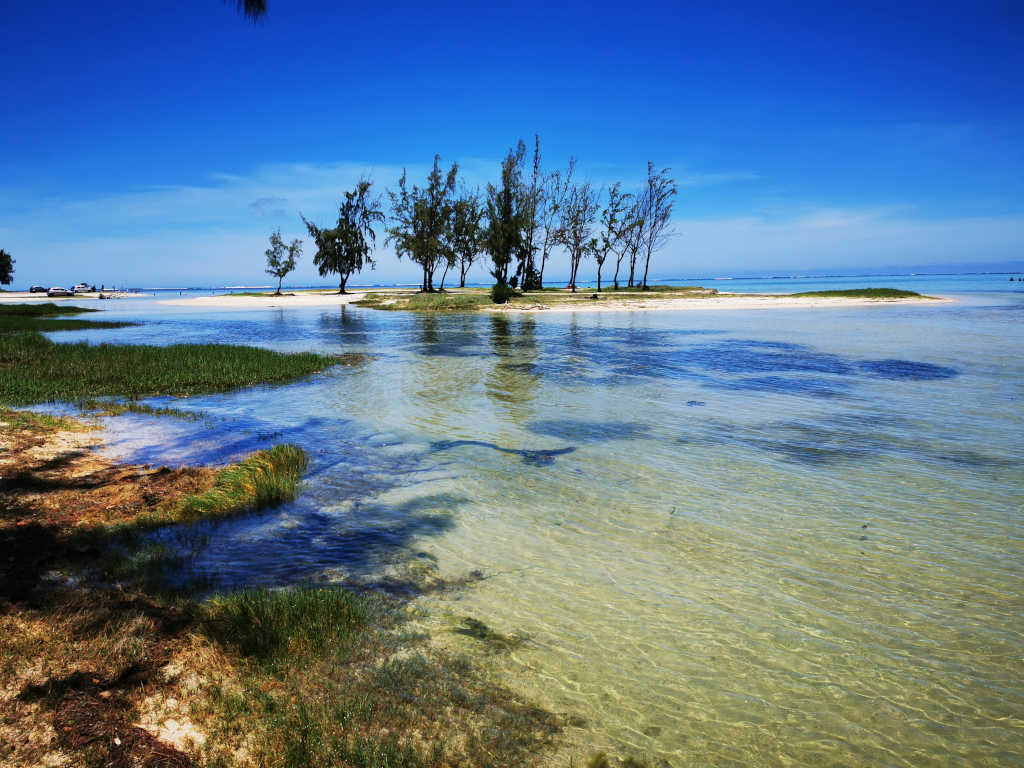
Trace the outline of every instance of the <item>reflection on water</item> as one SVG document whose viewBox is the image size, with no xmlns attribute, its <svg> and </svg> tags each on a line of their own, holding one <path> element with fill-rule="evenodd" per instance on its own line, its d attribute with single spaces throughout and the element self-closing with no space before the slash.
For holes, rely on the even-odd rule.
<svg viewBox="0 0 1024 768">
<path fill-rule="evenodd" d="M 332 580 L 414 592 L 410 563 L 464 589 L 421 594 L 427 628 L 470 652 L 477 650 L 541 705 L 582 715 L 587 724 L 567 734 L 583 751 L 600 749 L 645 756 L 656 765 L 1004 765 L 1021 763 L 1024 653 L 1024 362 L 1002 350 L 1022 348 L 1024 329 L 1000 304 L 978 302 L 955 306 L 757 313 L 646 313 L 584 316 L 420 315 L 348 308 L 211 314 L 153 312 L 142 326 L 76 336 L 153 343 L 184 339 L 258 343 L 277 348 L 369 353 L 359 365 L 341 366 L 296 384 L 191 399 L 176 405 L 209 413 L 207 421 L 181 422 L 132 415 L 111 420 L 111 451 L 144 462 L 219 462 L 278 441 L 299 443 L 312 457 L 304 492 L 295 502 L 263 514 L 202 526 L 209 544 L 191 566 L 218 585 Z M 480 638 L 479 626 L 518 640 L 495 654 Z"/>
</svg>

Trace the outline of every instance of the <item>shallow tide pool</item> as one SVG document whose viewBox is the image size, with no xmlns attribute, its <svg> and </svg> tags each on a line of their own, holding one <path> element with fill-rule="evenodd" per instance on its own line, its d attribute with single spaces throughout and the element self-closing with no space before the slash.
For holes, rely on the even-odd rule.
<svg viewBox="0 0 1024 768">
<path fill-rule="evenodd" d="M 272 512 L 206 527 L 208 545 L 191 565 L 216 586 L 348 580 L 414 595 L 425 628 L 468 653 L 485 654 L 514 687 L 544 706 L 582 718 L 568 732 L 569 752 L 607 751 L 673 766 L 737 765 L 962 766 L 1024 764 L 1024 297 L 1016 294 L 974 294 L 950 304 L 835 309 L 542 315 L 419 315 L 347 308 L 196 313 L 145 302 L 119 305 L 109 314 L 144 320 L 140 327 L 54 335 L 59 340 L 256 343 L 279 349 L 356 353 L 343 365 L 299 383 L 174 402 L 209 416 L 195 422 L 128 416 L 108 420 L 109 451 L 131 461 L 217 463 L 275 442 L 295 442 L 310 452 L 311 466 L 301 498 Z M 510 639 L 496 648 L 462 631 L 471 619 Z M 424 573 L 465 586 L 419 595 L 415 575 Z"/>
</svg>

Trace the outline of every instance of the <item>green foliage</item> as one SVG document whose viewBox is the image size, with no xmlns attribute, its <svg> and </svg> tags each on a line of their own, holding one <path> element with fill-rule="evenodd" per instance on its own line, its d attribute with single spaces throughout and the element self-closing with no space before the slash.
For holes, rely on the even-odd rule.
<svg viewBox="0 0 1024 768">
<path fill-rule="evenodd" d="M 321 229 L 302 217 L 307 229 L 317 246 L 314 262 L 321 276 L 336 273 L 339 277 L 339 293 L 345 293 L 345 287 L 351 275 L 359 272 L 366 266 L 373 267 L 372 255 L 375 245 L 376 234 L 372 225 L 384 221 L 384 215 L 380 208 L 380 200 L 370 195 L 371 181 L 362 178 L 354 189 L 345 193 L 345 198 L 339 207 L 339 214 L 336 226 L 331 229 Z"/>
<path fill-rule="evenodd" d="M 503 304 L 508 302 L 510 298 L 523 295 L 505 283 L 499 282 L 490 289 L 490 299 L 495 304 Z"/>
<path fill-rule="evenodd" d="M 588 254 L 597 251 L 597 241 L 591 236 L 593 224 L 598 212 L 598 196 L 589 183 L 573 185 L 567 192 L 560 211 L 559 243 L 564 246 L 570 257 L 570 287 L 575 293 L 577 273 L 581 262 Z"/>
<path fill-rule="evenodd" d="M 863 288 L 861 289 L 847 289 L 803 292 L 790 294 L 794 297 L 839 297 L 862 298 L 907 298 L 922 297 L 918 292 L 889 288 Z"/>
<path fill-rule="evenodd" d="M 481 204 L 478 190 L 472 193 L 464 192 L 454 203 L 450 239 L 455 258 L 460 268 L 460 287 L 465 287 L 466 274 L 483 250 L 485 230 L 483 223 L 484 210 Z"/>
<path fill-rule="evenodd" d="M 524 249 L 524 231 L 527 219 L 522 172 L 526 149 L 521 139 L 514 148 L 510 149 L 502 164 L 500 185 L 489 184 L 487 190 L 487 215 L 488 225 L 485 235 L 485 248 L 492 262 L 491 274 L 499 284 L 508 284 L 510 267 Z"/>
<path fill-rule="evenodd" d="M 165 505 L 158 512 L 146 519 L 146 524 L 155 525 L 174 522 L 216 519 L 234 516 L 248 512 L 277 506 L 296 497 L 302 475 L 307 467 L 307 456 L 301 448 L 290 444 L 281 444 L 267 450 L 260 450 L 240 461 L 218 471 L 213 486 L 202 493 L 188 494 Z"/>
<path fill-rule="evenodd" d="M 398 258 L 406 257 L 421 267 L 423 276 L 421 290 L 432 293 L 434 273 L 443 261 L 450 266 L 454 264 L 456 256 L 452 245 L 451 222 L 454 210 L 454 192 L 456 185 L 458 166 L 454 162 L 446 175 L 440 170 L 440 155 L 435 155 L 432 170 L 428 176 L 425 189 L 414 185 L 409 189 L 405 169 L 400 179 L 398 191 L 388 191 L 392 206 L 392 226 L 388 228 L 386 243 L 393 244 Z"/>
<path fill-rule="evenodd" d="M 653 163 L 648 161 L 648 181 L 647 188 L 641 199 L 641 205 L 643 225 L 641 232 L 642 247 L 645 253 L 645 261 L 642 288 L 647 291 L 647 279 L 650 261 L 653 253 L 663 247 L 670 235 L 669 222 L 677 189 L 675 181 L 668 176 L 671 169 L 667 168 L 657 172 Z"/>
<path fill-rule="evenodd" d="M 96 309 L 63 304 L 57 304 L 53 302 L 31 304 L 0 304 L 0 317 L 50 317 L 62 315 L 87 313 L 100 311 Z"/>
<path fill-rule="evenodd" d="M 9 285 L 13 280 L 14 269 L 15 261 L 11 254 L 0 248 L 0 284 Z"/>
<path fill-rule="evenodd" d="M 290 244 L 286 245 L 281 238 L 280 229 L 278 229 L 270 235 L 270 247 L 265 252 L 267 263 L 266 273 L 279 278 L 279 283 L 276 293 L 280 294 L 282 281 L 285 276 L 295 269 L 298 257 L 302 251 L 302 240 L 294 239 Z"/>
<path fill-rule="evenodd" d="M 254 22 L 259 20 L 266 15 L 267 9 L 266 0 L 236 0 L 236 5 L 239 11 Z"/>
<path fill-rule="evenodd" d="M 602 231 L 594 251 L 595 259 L 598 265 L 597 278 L 597 290 L 601 292 L 601 271 L 604 263 L 610 253 L 617 252 L 621 253 L 625 251 L 624 243 L 633 226 L 625 217 L 627 206 L 632 195 L 628 193 L 621 193 L 621 183 L 616 182 L 608 189 L 608 201 L 601 214 Z M 618 274 L 616 270 L 616 283 Z"/>
<path fill-rule="evenodd" d="M 206 607 L 205 629 L 213 638 L 266 665 L 342 650 L 366 625 L 370 612 L 365 601 L 345 590 L 310 587 L 299 587 L 287 590 L 250 589 L 212 599 Z"/>
<path fill-rule="evenodd" d="M 60 401 L 71 402 L 93 397 L 142 397 L 156 395 L 182 396 L 235 389 L 258 384 L 299 378 L 335 364 L 335 358 L 309 353 L 281 353 L 253 347 L 221 345 L 177 345 L 162 347 L 143 345 L 122 345 L 56 344 L 38 333 L 23 331 L 0 334 L 0 403 L 15 405 Z"/>
</svg>

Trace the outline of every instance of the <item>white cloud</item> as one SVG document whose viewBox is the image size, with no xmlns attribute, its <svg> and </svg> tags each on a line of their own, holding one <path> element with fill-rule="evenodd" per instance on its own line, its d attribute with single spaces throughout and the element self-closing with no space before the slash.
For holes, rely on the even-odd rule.
<svg viewBox="0 0 1024 768">
<path fill-rule="evenodd" d="M 401 167 L 355 163 L 317 164 L 264 165 L 249 175 L 213 174 L 204 185 L 158 187 L 85 200 L 48 199 L 30 208 L 6 208 L 0 219 L 5 248 L 18 259 L 17 284 L 89 281 L 151 286 L 265 283 L 263 256 L 268 232 L 279 226 L 286 237 L 305 237 L 298 211 L 315 220 L 331 220 L 342 194 L 362 176 L 372 177 L 381 193 L 401 175 Z M 1024 253 L 1024 214 L 934 219 L 915 216 L 912 206 L 816 207 L 802 205 L 759 215 L 678 219 L 674 224 L 677 234 L 652 265 L 652 274 L 664 275 L 785 269 L 853 269 L 887 265 L 1012 260 Z M 371 281 L 416 280 L 416 269 L 381 249 L 378 270 L 362 277 Z M 462 165 L 470 185 L 483 184 L 497 175 L 497 162 L 471 158 Z M 753 179 L 754 174 L 681 174 L 680 183 L 693 186 Z M 296 284 L 324 283 L 312 267 L 312 253 L 307 250 L 293 279 Z M 566 271 L 557 256 L 547 273 L 558 278 Z M 408 166 L 412 179 L 424 178 L 429 166 Z M 481 267 L 474 275 L 482 280 L 487 272 Z"/>
</svg>

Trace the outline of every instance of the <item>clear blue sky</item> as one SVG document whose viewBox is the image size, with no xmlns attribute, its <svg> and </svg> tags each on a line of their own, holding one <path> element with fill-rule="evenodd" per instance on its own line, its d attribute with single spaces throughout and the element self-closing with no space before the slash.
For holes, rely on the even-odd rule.
<svg viewBox="0 0 1024 768">
<path fill-rule="evenodd" d="M 672 168 L 680 184 L 673 243 L 651 269 L 661 275 L 792 269 L 866 269 L 881 265 L 1001 262 L 1024 259 L 1024 6 L 1020 2 L 924 3 L 692 3 L 437 4 L 405 2 L 356 4 L 321 0 L 270 0 L 267 18 L 255 26 L 219 0 L 154 3 L 3 0 L 0 34 L 0 244 L 17 258 L 17 282 L 117 281 L 138 285 L 266 283 L 261 256 L 270 229 L 301 237 L 298 210 L 327 222 L 344 188 L 365 172 L 382 188 L 394 185 L 403 165 L 422 175 L 435 152 L 463 164 L 470 182 L 486 183 L 510 144 L 539 132 L 547 167 L 561 167 L 572 153 L 594 183 L 640 182 L 648 159 Z M 375 280 L 416 278 L 416 270 L 382 251 Z M 314 281 L 309 244 L 295 283 Z"/>
</svg>

